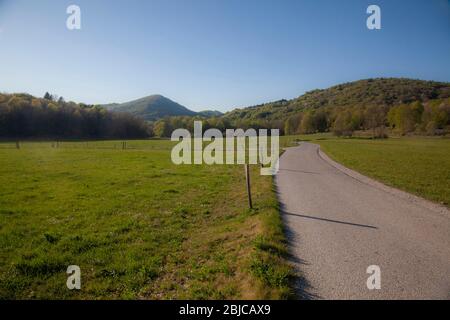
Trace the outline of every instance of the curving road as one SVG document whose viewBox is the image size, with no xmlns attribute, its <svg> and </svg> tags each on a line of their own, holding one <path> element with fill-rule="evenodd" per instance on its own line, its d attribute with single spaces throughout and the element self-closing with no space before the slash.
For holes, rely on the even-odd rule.
<svg viewBox="0 0 450 320">
<path fill-rule="evenodd" d="M 422 199 L 383 185 L 356 173 L 333 162 L 320 151 L 318 145 L 303 142 L 300 146 L 287 149 L 280 159 L 280 170 L 276 177 L 277 190 L 292 255 L 291 259 L 299 274 L 296 287 L 299 298 L 308 299 L 450 299 L 450 215 L 449 210 Z M 368 274 L 366 269 L 371 265 L 380 266 L 381 276 L 381 289 L 368 290 L 367 285 Z"/>
</svg>

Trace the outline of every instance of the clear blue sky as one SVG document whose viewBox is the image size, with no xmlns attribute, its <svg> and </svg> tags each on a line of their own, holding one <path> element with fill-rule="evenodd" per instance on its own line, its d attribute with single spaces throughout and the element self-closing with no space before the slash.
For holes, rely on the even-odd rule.
<svg viewBox="0 0 450 320">
<path fill-rule="evenodd" d="M 298 0 L 178 0 L 128 1 L 78 0 L 0 0 L 0 92 L 27 92 L 41 97 L 46 90 L 77 102 L 96 103 L 123 102 L 158 92 L 194 110 L 208 109 L 229 110 L 235 107 L 252 105 L 273 100 L 296 97 L 309 90 L 368 77 L 407 77 L 450 82 L 450 6 L 448 0 L 401 1 L 353 0 L 338 1 Z M 70 31 L 66 29 L 66 7 L 71 4 L 80 5 L 82 14 L 82 31 Z M 366 29 L 366 9 L 369 4 L 378 4 L 382 11 L 382 29 L 374 31 Z"/>
</svg>

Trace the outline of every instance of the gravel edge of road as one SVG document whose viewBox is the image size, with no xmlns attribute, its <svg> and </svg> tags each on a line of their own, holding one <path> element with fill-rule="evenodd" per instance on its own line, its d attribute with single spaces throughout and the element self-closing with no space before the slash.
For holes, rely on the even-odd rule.
<svg viewBox="0 0 450 320">
<path fill-rule="evenodd" d="M 360 182 L 368 185 L 390 194 L 394 196 L 413 203 L 437 213 L 450 217 L 450 210 L 445 206 L 431 201 L 401 190 L 386 185 L 380 182 L 368 177 L 361 174 L 353 170 L 346 167 L 331 159 L 328 155 L 323 152 L 318 144 L 313 144 L 318 146 L 317 151 L 319 157 L 331 166 L 350 177 Z"/>
</svg>

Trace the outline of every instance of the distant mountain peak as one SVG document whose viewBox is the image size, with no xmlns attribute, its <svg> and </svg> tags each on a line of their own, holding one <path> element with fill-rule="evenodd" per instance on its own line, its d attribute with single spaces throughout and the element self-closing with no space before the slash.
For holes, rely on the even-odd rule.
<svg viewBox="0 0 450 320">
<path fill-rule="evenodd" d="M 198 112 L 195 112 L 176 102 L 160 94 L 154 94 L 123 103 L 113 103 L 101 105 L 104 108 L 111 111 L 130 113 L 145 120 L 154 121 L 167 117 L 174 116 L 198 116 L 207 118 L 214 117 L 218 117 L 223 115 L 222 112 L 215 110 L 206 110 Z"/>
<path fill-rule="evenodd" d="M 115 103 L 111 104 L 103 105 L 103 107 L 109 110 L 119 112 L 127 112 L 147 120 L 154 121 L 169 116 L 193 116 L 197 113 L 191 110 L 190 110 L 184 106 L 179 104 L 164 96 L 159 94 L 154 94 L 131 101 L 119 104 Z"/>
</svg>

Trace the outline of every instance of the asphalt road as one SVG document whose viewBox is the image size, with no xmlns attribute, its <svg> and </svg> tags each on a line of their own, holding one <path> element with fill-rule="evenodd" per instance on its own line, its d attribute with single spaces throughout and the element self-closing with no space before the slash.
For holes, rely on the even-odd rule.
<svg viewBox="0 0 450 320">
<path fill-rule="evenodd" d="M 299 298 L 306 299 L 450 299 L 450 214 L 447 209 L 435 208 L 432 203 L 396 190 L 382 185 L 343 168 L 336 168 L 332 161 L 320 154 L 318 145 L 303 142 L 300 146 L 287 149 L 280 159 L 280 170 L 276 177 L 278 195 L 290 245 L 291 259 L 297 270 L 299 276 L 296 282 L 296 288 Z M 380 266 L 381 277 L 381 289 L 368 290 L 367 280 L 371 274 L 367 273 L 367 268 L 372 265 Z"/>
</svg>

